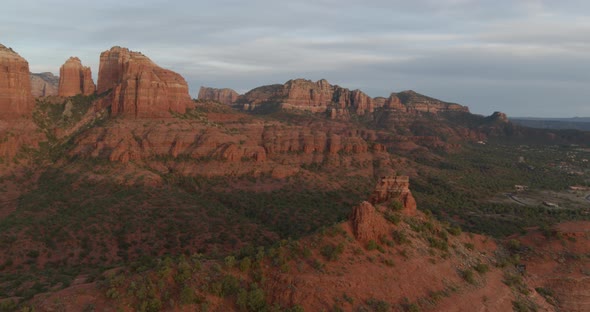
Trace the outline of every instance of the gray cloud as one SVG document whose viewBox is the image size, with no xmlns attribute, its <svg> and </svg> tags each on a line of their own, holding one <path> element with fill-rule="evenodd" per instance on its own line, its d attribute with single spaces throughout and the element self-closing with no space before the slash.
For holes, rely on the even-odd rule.
<svg viewBox="0 0 590 312">
<path fill-rule="evenodd" d="M 181 73 L 189 83 L 194 97 L 200 85 L 234 88 L 242 92 L 263 84 L 280 83 L 293 78 L 325 79 L 350 88 L 359 88 L 374 96 L 410 88 L 441 99 L 469 105 L 474 112 L 485 114 L 501 109 L 510 115 L 559 116 L 590 115 L 588 108 L 590 73 L 590 25 L 587 14 L 590 5 L 587 1 L 509 0 L 426 0 L 419 1 L 383 0 L 304 0 L 287 3 L 267 0 L 241 1 L 236 0 L 204 1 L 106 1 L 38 0 L 34 3 L 9 0 L 0 13 L 0 42 L 13 48 L 29 61 L 32 70 L 58 72 L 60 65 L 71 55 L 78 56 L 97 73 L 99 53 L 116 44 L 143 52 L 159 64 Z"/>
</svg>

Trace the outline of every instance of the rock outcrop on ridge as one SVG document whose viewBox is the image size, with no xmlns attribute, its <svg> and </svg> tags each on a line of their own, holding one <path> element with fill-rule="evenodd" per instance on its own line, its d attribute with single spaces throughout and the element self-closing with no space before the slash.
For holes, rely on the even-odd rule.
<svg viewBox="0 0 590 312">
<path fill-rule="evenodd" d="M 409 188 L 409 176 L 387 176 L 381 178 L 376 187 L 369 200 L 374 205 L 386 202 L 390 200 L 394 200 L 402 204 L 404 213 L 410 215 L 416 214 L 416 202 Z"/>
<path fill-rule="evenodd" d="M 367 242 L 371 240 L 378 240 L 379 237 L 386 234 L 388 227 L 383 217 L 380 213 L 387 209 L 391 209 L 392 207 L 383 208 L 383 204 L 392 204 L 393 200 L 402 205 L 399 207 L 393 207 L 393 209 L 401 208 L 401 212 L 407 215 L 415 215 L 417 210 L 416 202 L 409 188 L 409 176 L 385 176 L 380 179 L 375 188 L 368 201 L 363 202 L 354 208 L 350 217 L 350 221 L 353 232 L 357 240 Z"/>
<path fill-rule="evenodd" d="M 96 87 L 93 81 L 90 67 L 83 66 L 79 58 L 75 57 L 70 57 L 60 68 L 59 88 L 58 95 L 66 97 L 73 96 L 80 94 L 85 95 L 90 95 L 95 93 Z"/>
<path fill-rule="evenodd" d="M 102 93 L 112 89 L 110 96 L 112 100 L 111 112 L 113 116 L 121 115 L 129 117 L 142 118 L 165 117 L 170 116 L 170 112 L 184 113 L 192 103 L 188 90 L 188 86 L 183 77 L 172 71 L 159 67 L 146 56 L 138 52 L 131 51 L 126 48 L 115 47 L 101 53 L 97 92 Z"/>
</svg>

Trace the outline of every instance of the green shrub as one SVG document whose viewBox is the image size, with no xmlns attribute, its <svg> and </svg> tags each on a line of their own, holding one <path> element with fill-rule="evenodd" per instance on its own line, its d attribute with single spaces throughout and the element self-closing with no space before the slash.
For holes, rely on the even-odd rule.
<svg viewBox="0 0 590 312">
<path fill-rule="evenodd" d="M 311 266 L 315 269 L 319 271 L 323 271 L 325 265 L 320 261 L 316 259 L 313 259 Z"/>
<path fill-rule="evenodd" d="M 248 257 L 246 257 L 241 260 L 239 265 L 240 269 L 240 271 L 245 272 L 249 271 L 251 266 L 251 259 Z"/>
<path fill-rule="evenodd" d="M 553 296 L 553 291 L 550 290 L 542 287 L 538 287 L 534 289 L 538 292 L 536 293 L 538 293 L 544 297 Z"/>
<path fill-rule="evenodd" d="M 461 227 L 457 225 L 458 226 L 453 226 L 448 228 L 447 230 L 451 235 L 456 236 L 460 235 L 462 232 L 462 231 Z"/>
<path fill-rule="evenodd" d="M 448 251 L 448 244 L 446 241 L 438 239 L 434 237 L 428 237 L 429 246 L 433 248 L 435 248 L 439 249 L 443 251 Z"/>
<path fill-rule="evenodd" d="M 489 266 L 483 263 L 479 263 L 474 266 L 473 267 L 474 270 L 481 274 L 487 273 L 489 270 Z"/>
<path fill-rule="evenodd" d="M 401 216 L 400 215 L 395 213 L 385 212 L 384 217 L 389 222 L 397 225 L 401 220 Z"/>
<path fill-rule="evenodd" d="M 366 303 L 373 311 L 378 312 L 386 312 L 390 311 L 392 305 L 385 301 L 372 298 L 366 301 Z"/>
<path fill-rule="evenodd" d="M 196 299 L 195 291 L 188 285 L 186 285 L 181 288 L 180 295 L 179 294 L 180 303 L 184 305 L 188 304 L 192 304 L 195 303 Z"/>
<path fill-rule="evenodd" d="M 331 244 L 327 244 L 322 247 L 320 251 L 321 254 L 329 261 L 333 261 L 337 260 L 340 254 L 342 254 L 344 247 L 343 243 L 341 243 L 337 245 Z"/>
<path fill-rule="evenodd" d="M 367 244 L 366 246 L 367 250 L 371 251 L 377 249 L 379 247 L 377 243 L 373 240 L 370 240 Z"/>
<path fill-rule="evenodd" d="M 474 273 L 472 270 L 468 269 L 467 270 L 461 271 L 461 277 L 467 282 L 471 284 L 475 284 L 475 278 Z"/>
<path fill-rule="evenodd" d="M 399 230 L 394 230 L 392 233 L 392 237 L 394 241 L 398 244 L 402 244 L 410 242 L 409 241 L 409 240 L 404 232 Z"/>
<path fill-rule="evenodd" d="M 402 203 L 400 201 L 396 200 L 391 200 L 389 204 L 389 208 L 394 211 L 401 211 L 404 207 Z"/>
<path fill-rule="evenodd" d="M 262 289 L 258 288 L 257 284 L 252 284 L 249 291 L 242 289 L 238 292 L 237 300 L 236 303 L 240 310 L 252 312 L 263 311 L 266 309 L 267 303 L 266 305 L 265 294 Z"/>
<path fill-rule="evenodd" d="M 516 300 L 518 301 L 513 301 L 513 311 L 518 312 L 528 312 L 535 311 L 537 310 L 532 310 L 527 303 L 521 300 Z"/>
<path fill-rule="evenodd" d="M 225 266 L 229 269 L 233 268 L 236 262 L 236 260 L 234 256 L 227 256 L 224 260 Z"/>
<path fill-rule="evenodd" d="M 222 285 L 222 292 L 223 296 L 229 296 L 233 295 L 237 293 L 240 285 L 238 279 L 232 275 L 227 274 L 229 275 L 225 275 L 221 283 Z"/>
<path fill-rule="evenodd" d="M 16 302 L 13 300 L 3 300 L 5 301 L 0 301 L 0 312 L 9 312 L 16 311 L 17 306 L 18 306 Z"/>
<path fill-rule="evenodd" d="M 521 246 L 521 245 L 519 241 L 515 239 L 511 239 L 508 243 L 508 249 L 512 252 L 516 252 L 520 250 Z"/>
</svg>

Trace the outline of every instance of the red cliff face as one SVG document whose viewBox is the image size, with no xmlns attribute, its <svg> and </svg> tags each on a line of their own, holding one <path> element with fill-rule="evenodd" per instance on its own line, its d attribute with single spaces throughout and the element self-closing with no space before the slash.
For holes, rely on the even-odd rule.
<svg viewBox="0 0 590 312">
<path fill-rule="evenodd" d="M 229 88 L 217 89 L 218 88 L 201 87 L 199 92 L 198 99 L 201 100 L 211 100 L 219 102 L 223 104 L 230 105 L 236 102 L 239 96 L 237 92 Z"/>
<path fill-rule="evenodd" d="M 30 73 L 31 82 L 32 94 L 35 97 L 53 96 L 58 95 L 59 77 L 56 76 L 49 72 L 42 73 Z"/>
<path fill-rule="evenodd" d="M 183 77 L 172 71 L 159 67 L 143 54 L 119 47 L 115 47 L 101 53 L 97 92 L 101 93 L 112 89 L 111 97 L 112 101 L 111 111 L 113 115 L 121 115 L 139 118 L 168 117 L 170 112 L 184 113 L 192 102 L 188 90 L 188 86 Z"/>
<path fill-rule="evenodd" d="M 91 71 L 90 67 L 84 67 L 78 57 L 71 57 L 60 67 L 60 73 L 58 95 L 66 97 L 78 95 L 78 94 L 89 95 L 94 94 L 96 87 L 92 79 Z"/>
<path fill-rule="evenodd" d="M 14 51 L 0 44 L 0 119 L 11 119 L 31 115 L 34 105 L 34 99 L 31 92 L 31 82 L 28 62 Z"/>
</svg>

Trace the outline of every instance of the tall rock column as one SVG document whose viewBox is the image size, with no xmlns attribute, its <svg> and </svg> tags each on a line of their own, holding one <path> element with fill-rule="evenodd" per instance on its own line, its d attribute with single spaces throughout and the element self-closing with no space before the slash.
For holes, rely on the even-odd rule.
<svg viewBox="0 0 590 312">
<path fill-rule="evenodd" d="M 92 79 L 91 71 L 90 67 L 83 66 L 79 58 L 75 57 L 71 57 L 60 67 L 60 76 L 58 92 L 58 96 L 74 96 L 79 94 L 90 95 L 95 93 L 96 87 Z"/>
<path fill-rule="evenodd" d="M 30 75 L 28 62 L 18 54 L 11 49 L 0 44 L 0 119 L 9 119 L 30 116 L 34 107 L 34 99 L 32 95 Z"/>
</svg>

